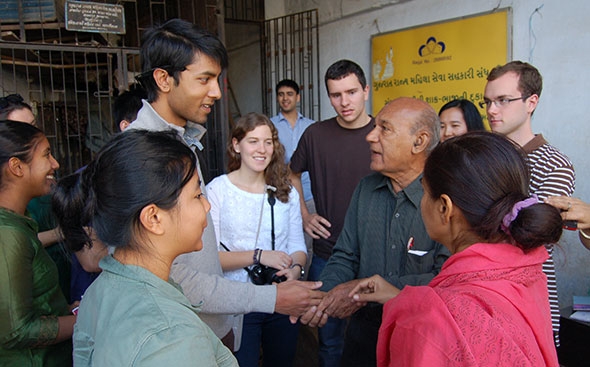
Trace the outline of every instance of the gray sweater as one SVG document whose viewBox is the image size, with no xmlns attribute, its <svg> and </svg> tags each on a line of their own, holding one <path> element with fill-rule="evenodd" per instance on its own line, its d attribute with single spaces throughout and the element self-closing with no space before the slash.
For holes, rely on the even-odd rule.
<svg viewBox="0 0 590 367">
<path fill-rule="evenodd" d="M 217 241 L 210 214 L 207 215 L 208 225 L 203 234 L 203 249 L 178 256 L 173 263 L 171 271 L 171 278 L 182 287 L 184 293 L 193 305 L 201 305 L 202 311 L 199 316 L 214 332 L 220 338 L 224 337 L 232 327 L 233 321 L 232 315 L 253 312 L 273 313 L 276 301 L 276 285 L 256 286 L 250 283 L 236 282 L 224 279 L 219 259 Z M 148 102 L 144 100 L 143 106 L 138 113 L 137 118 L 126 130 L 141 129 L 155 131 L 176 130 L 181 137 L 185 132 L 185 128 L 168 123 L 156 112 Z M 206 130 L 203 126 L 187 121 L 186 130 L 198 141 L 205 134 Z M 200 165 L 196 164 L 200 176 L 201 174 Z M 204 182 L 201 188 L 205 194 Z M 202 149 L 202 147 L 190 147 L 194 149 Z"/>
</svg>

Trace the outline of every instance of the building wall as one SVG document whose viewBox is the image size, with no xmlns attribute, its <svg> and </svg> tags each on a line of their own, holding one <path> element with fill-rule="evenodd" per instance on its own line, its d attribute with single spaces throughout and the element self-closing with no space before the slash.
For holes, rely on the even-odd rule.
<svg viewBox="0 0 590 367">
<path fill-rule="evenodd" d="M 226 45 L 228 50 L 229 62 L 230 67 L 228 69 L 227 78 L 233 94 L 229 101 L 230 115 L 235 119 L 250 112 L 257 112 L 262 113 L 263 109 L 262 96 L 262 82 L 260 48 L 260 25 L 253 23 L 246 23 L 242 24 L 234 23 L 228 23 L 225 25 L 226 35 Z"/>
<path fill-rule="evenodd" d="M 585 0 L 572 0 L 565 2 L 554 0 L 537 1 L 533 0 L 421 0 L 397 1 L 311 0 L 266 1 L 266 17 L 270 18 L 319 7 L 320 21 L 320 69 L 325 71 L 330 64 L 339 59 L 346 58 L 359 62 L 369 77 L 371 67 L 370 37 L 378 34 L 465 16 L 490 12 L 498 8 L 512 7 L 512 58 L 527 61 L 538 67 L 544 77 L 544 88 L 539 105 L 533 119 L 533 129 L 569 156 L 576 168 L 577 178 L 575 195 L 590 203 L 590 164 L 587 158 L 590 138 L 590 130 L 587 126 L 588 96 L 585 89 L 590 83 L 590 74 L 588 67 L 590 32 L 586 32 L 590 3 Z M 576 232 L 565 231 L 556 254 L 560 303 L 563 308 L 572 304 L 572 295 L 586 294 L 590 288 L 590 252 L 579 243 Z M 335 115 L 324 90 L 321 102 L 322 119 Z M 487 40 L 481 39 L 481 43 L 484 48 Z M 379 111 L 370 111 L 374 115 Z"/>
</svg>

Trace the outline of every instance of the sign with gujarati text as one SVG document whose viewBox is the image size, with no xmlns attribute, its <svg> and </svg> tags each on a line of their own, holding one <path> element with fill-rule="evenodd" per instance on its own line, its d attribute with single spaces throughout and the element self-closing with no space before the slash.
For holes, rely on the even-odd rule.
<svg viewBox="0 0 590 367">
<path fill-rule="evenodd" d="M 122 5 L 107 4 L 103 3 L 85 2 L 69 0 L 66 3 L 66 29 L 72 31 L 98 32 L 103 33 L 126 34 L 125 26 L 124 9 Z"/>
<path fill-rule="evenodd" d="M 375 116 L 388 101 L 404 96 L 417 98 L 426 101 L 437 111 L 446 103 L 454 99 L 467 99 L 473 102 L 485 117 L 485 110 L 479 108 L 478 102 L 482 101 L 487 75 L 493 67 L 506 63 L 511 53 L 509 39 L 509 19 L 510 7 L 494 13 L 438 23 L 372 36 L 372 111 Z"/>
</svg>

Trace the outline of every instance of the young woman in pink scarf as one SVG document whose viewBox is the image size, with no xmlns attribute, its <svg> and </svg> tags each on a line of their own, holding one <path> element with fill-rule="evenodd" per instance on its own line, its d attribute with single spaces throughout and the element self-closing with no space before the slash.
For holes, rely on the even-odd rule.
<svg viewBox="0 0 590 367">
<path fill-rule="evenodd" d="M 431 238 L 445 245 L 452 254 L 439 273 L 428 286 L 406 287 L 400 291 L 377 275 L 364 280 L 349 294 L 355 301 L 385 303 L 377 350 L 378 366 L 558 366 L 551 325 L 546 279 L 541 266 L 548 256 L 544 244 L 558 242 L 562 231 L 562 220 L 557 209 L 528 195 L 528 172 L 523 153 L 512 143 L 500 135 L 484 132 L 474 132 L 445 141 L 432 152 L 426 163 L 423 176 L 424 195 L 421 204 L 421 211 L 427 231 Z"/>
</svg>

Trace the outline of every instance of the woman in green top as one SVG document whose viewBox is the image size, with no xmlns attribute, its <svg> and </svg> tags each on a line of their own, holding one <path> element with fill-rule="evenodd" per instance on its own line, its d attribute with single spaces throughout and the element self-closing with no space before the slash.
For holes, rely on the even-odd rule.
<svg viewBox="0 0 590 367">
<path fill-rule="evenodd" d="M 25 215 L 26 206 L 32 198 L 48 194 L 55 181 L 54 175 L 59 166 L 51 154 L 49 143 L 43 132 L 30 124 L 8 121 L 0 122 L 0 343 L 0 366 L 67 366 L 72 364 L 71 351 L 71 338 L 76 317 L 71 314 L 65 298 L 59 288 L 57 268 L 42 246 L 37 237 L 37 224 Z"/>
<path fill-rule="evenodd" d="M 183 294 L 181 289 L 169 279 L 171 264 L 181 254 L 199 250 L 203 247 L 202 236 L 210 206 L 202 193 L 194 153 L 171 131 L 167 133 L 136 130 L 117 135 L 103 147 L 92 162 L 81 172 L 63 178 L 57 185 L 52 202 L 61 229 L 70 248 L 92 241 L 85 228 L 89 224 L 103 243 L 115 248 L 113 255 L 108 255 L 100 260 L 101 273 L 86 291 L 81 302 L 73 339 L 75 367 L 92 366 L 209 366 L 234 367 L 238 364 L 232 354 L 198 316 L 199 305 L 193 306 Z"/>
</svg>

